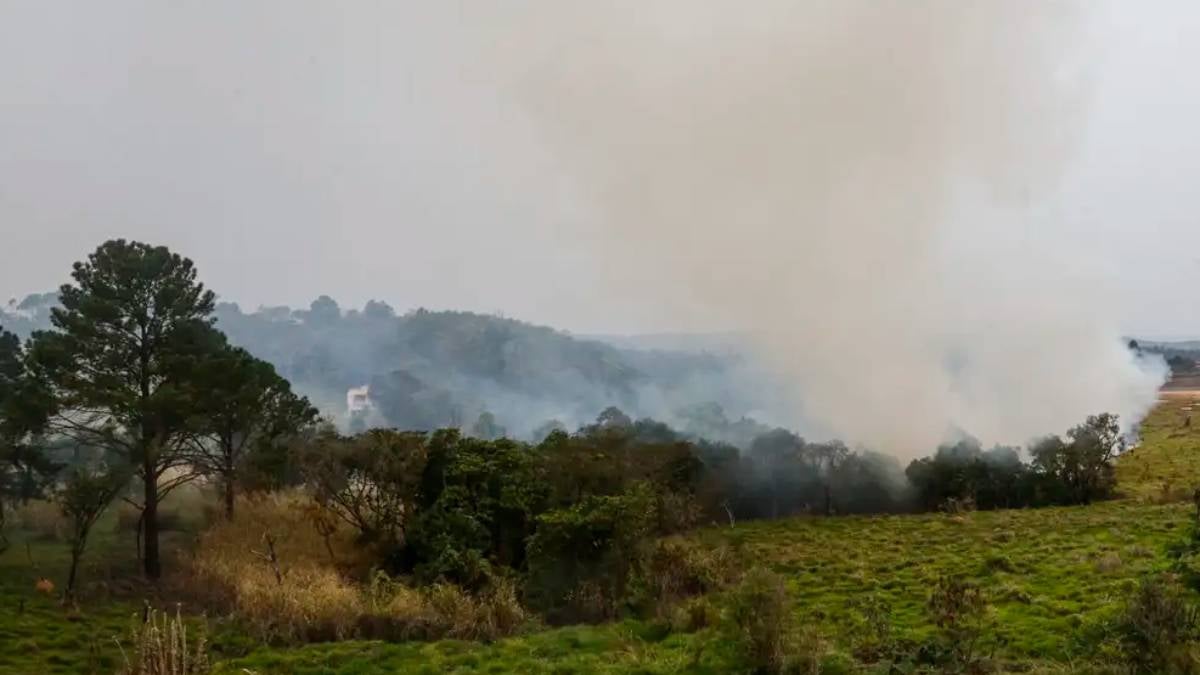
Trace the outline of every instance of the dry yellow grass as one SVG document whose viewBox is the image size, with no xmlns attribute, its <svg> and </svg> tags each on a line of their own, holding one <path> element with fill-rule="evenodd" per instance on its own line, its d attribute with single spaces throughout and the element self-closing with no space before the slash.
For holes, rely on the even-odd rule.
<svg viewBox="0 0 1200 675">
<path fill-rule="evenodd" d="M 511 583 L 498 579 L 491 590 L 477 598 L 452 585 L 440 584 L 416 591 L 377 571 L 366 584 L 358 580 L 369 559 L 348 530 L 340 530 L 325 538 L 314 524 L 322 519 L 305 494 L 294 492 L 248 498 L 239 502 L 236 520 L 213 525 L 201 538 L 193 566 L 196 581 L 214 594 L 265 641 L 292 642 L 339 640 L 355 636 L 396 639 L 430 638 L 491 639 L 510 634 L 527 620 Z"/>
<path fill-rule="evenodd" d="M 283 492 L 240 499 L 234 521 L 218 522 L 202 534 L 192 568 L 198 582 L 213 592 L 254 628 L 263 639 L 294 641 L 346 638 L 352 634 L 364 607 L 359 589 L 339 572 L 338 564 L 353 565 L 362 562 L 350 532 L 334 532 L 327 541 L 313 525 L 309 511 L 311 500 L 300 492 Z"/>
</svg>

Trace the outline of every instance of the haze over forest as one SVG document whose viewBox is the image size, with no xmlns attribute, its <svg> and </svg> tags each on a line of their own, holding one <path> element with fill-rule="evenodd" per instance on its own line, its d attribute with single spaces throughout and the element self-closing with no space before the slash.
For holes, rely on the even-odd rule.
<svg viewBox="0 0 1200 675">
<path fill-rule="evenodd" d="M 1195 675 L 1200 672 L 1200 83 L 1200 3 L 1183 0 L 561 0 L 330 2 L 0 0 L 0 672 L 219 675 L 230 673 L 595 673 Z"/>
<path fill-rule="evenodd" d="M 1197 54 L 1184 37 L 1200 25 L 1200 11 L 1182 2 L 1136 12 L 1128 3 L 877 6 L 870 2 L 763 3 L 738 15 L 681 2 L 599 7 L 522 2 L 502 8 L 435 3 L 249 12 L 233 3 L 205 8 L 72 8 L 25 5 L 0 25 L 0 91 L 7 101 L 0 130 L 0 220 L 15 236 L 0 265 L 3 298 L 54 288 L 69 263 L 100 239 L 117 235 L 171 246 L 195 258 L 209 285 L 245 311 L 224 317 L 230 334 L 249 343 L 271 329 L 252 308 L 286 303 L 302 310 L 323 293 L 357 309 L 374 297 L 406 310 L 421 306 L 504 315 L 585 334 L 733 332 L 749 340 L 741 361 L 722 359 L 717 381 L 695 356 L 656 361 L 636 352 L 543 338 L 580 358 L 619 364 L 564 400 L 578 363 L 536 394 L 517 386 L 512 401 L 490 401 L 467 368 L 439 384 L 421 352 L 351 349 L 342 372 L 311 393 L 332 408 L 348 388 L 402 370 L 434 389 L 429 397 L 457 391 L 465 415 L 486 408 L 524 410 L 513 428 L 532 428 L 534 418 L 577 418 L 601 399 L 663 417 L 700 399 L 811 433 L 914 456 L 963 428 L 990 442 L 1021 443 L 1103 409 L 1137 420 L 1152 403 L 1165 369 L 1125 350 L 1123 336 L 1188 337 L 1200 332 L 1185 306 L 1200 275 L 1193 181 L 1200 140 L 1193 124 L 1200 101 L 1174 84 Z M 339 345 L 375 340 L 340 327 L 298 351 L 342 353 Z M 302 386 L 306 371 L 278 350 L 272 360 Z"/>
</svg>

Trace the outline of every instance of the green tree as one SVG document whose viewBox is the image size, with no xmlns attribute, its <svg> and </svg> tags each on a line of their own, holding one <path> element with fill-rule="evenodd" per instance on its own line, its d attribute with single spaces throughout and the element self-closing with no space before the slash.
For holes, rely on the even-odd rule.
<svg viewBox="0 0 1200 675">
<path fill-rule="evenodd" d="M 1109 496 L 1116 484 L 1112 460 L 1126 448 L 1117 416 L 1106 413 L 1088 417 L 1085 422 L 1068 431 L 1068 443 L 1053 435 L 1041 440 L 1030 449 L 1034 468 L 1066 502 L 1087 504 L 1096 499 Z"/>
<path fill-rule="evenodd" d="M 1125 449 L 1125 440 L 1121 433 L 1118 416 L 1108 413 L 1089 417 L 1084 423 L 1068 431 L 1077 468 L 1077 472 L 1072 481 L 1079 502 L 1086 504 L 1094 499 L 1109 496 L 1115 484 L 1114 468 L 1111 461 Z"/>
<path fill-rule="evenodd" d="M 374 429 L 348 439 L 326 428 L 302 450 L 302 472 L 317 501 L 335 516 L 358 531 L 361 543 L 378 546 L 383 551 L 399 550 L 405 546 L 407 528 L 415 514 L 418 495 L 428 455 L 425 433 Z"/>
<path fill-rule="evenodd" d="M 83 262 L 74 264 L 73 283 L 60 287 L 61 306 L 52 311 L 53 330 L 35 333 L 31 342 L 31 358 L 36 375 L 50 386 L 55 402 L 53 429 L 84 444 L 105 449 L 134 467 L 143 484 L 144 570 L 149 579 L 161 576 L 157 505 L 170 490 L 188 480 L 185 447 L 189 431 L 188 421 L 199 407 L 192 399 L 187 379 L 196 370 L 195 361 L 208 350 L 215 296 L 198 282 L 194 263 L 165 248 L 116 239 L 103 244 Z"/>
<path fill-rule="evenodd" d="M 766 480 L 770 501 L 770 518 L 778 518 L 781 514 L 781 501 L 795 495 L 799 479 L 798 475 L 806 456 L 806 444 L 804 439 L 785 429 L 778 428 L 754 438 L 748 453 Z"/>
<path fill-rule="evenodd" d="M 413 527 L 412 544 L 420 563 L 415 570 L 422 579 L 446 578 L 473 588 L 480 588 L 487 580 L 491 563 L 518 569 L 525 561 L 527 539 L 533 533 L 535 516 L 543 510 L 549 490 L 536 454 L 526 445 L 507 439 L 488 441 L 477 438 L 464 438 L 455 429 L 436 432 L 430 444 L 430 456 L 422 478 L 421 505 Z"/>
<path fill-rule="evenodd" d="M 826 516 L 832 516 L 834 512 L 834 486 L 839 474 L 842 470 L 850 456 L 848 448 L 840 441 L 832 441 L 825 443 L 808 444 L 806 449 L 812 463 L 816 469 L 822 487 L 824 499 L 824 512 Z"/>
<path fill-rule="evenodd" d="M 45 418 L 41 393 L 28 376 L 19 340 L 13 334 L 0 329 L 0 553 L 8 547 L 3 531 L 8 507 L 41 495 L 56 470 L 55 465 L 46 458 L 43 447 L 38 442 L 37 433 L 44 424 Z"/>
<path fill-rule="evenodd" d="M 196 362 L 197 369 L 189 380 L 199 407 L 195 412 L 192 462 L 200 471 L 218 480 L 222 486 L 226 517 L 233 520 L 236 490 L 248 452 L 278 443 L 316 421 L 318 412 L 307 399 L 294 394 L 287 380 L 278 375 L 273 366 L 241 349 L 222 344 L 211 356 Z"/>
<path fill-rule="evenodd" d="M 103 513 L 129 481 L 130 476 L 123 467 L 89 467 L 85 463 L 70 468 L 58 488 L 54 491 L 53 500 L 70 523 L 70 550 L 71 560 L 64 596 L 67 601 L 74 600 L 78 567 L 84 554 L 91 531 Z"/>
<path fill-rule="evenodd" d="M 568 506 L 543 513 L 538 517 L 536 532 L 527 543 L 528 567 L 526 588 L 527 598 L 533 606 L 543 611 L 551 622 L 601 621 L 614 619 L 626 594 L 628 580 L 640 550 L 654 533 L 654 523 L 658 518 L 654 488 L 645 482 L 635 484 L 622 494 L 601 496 L 589 495 Z"/>
</svg>

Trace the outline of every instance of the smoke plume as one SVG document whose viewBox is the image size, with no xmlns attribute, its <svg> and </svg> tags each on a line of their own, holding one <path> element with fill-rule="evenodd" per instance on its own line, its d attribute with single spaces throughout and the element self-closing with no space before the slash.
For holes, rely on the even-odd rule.
<svg viewBox="0 0 1200 675">
<path fill-rule="evenodd" d="M 742 330 L 799 391 L 794 422 L 814 435 L 829 434 L 905 456 L 924 454 L 956 429 L 964 429 L 988 442 L 1020 442 L 1076 424 L 1086 415 L 1109 410 L 1133 421 L 1153 402 L 1162 372 L 1137 360 L 1122 344 L 1103 281 L 1059 231 L 1051 204 L 1086 122 L 1087 5 L 1048 2 L 814 0 L 798 2 L 543 3 L 517 18 L 496 19 L 486 73 L 510 84 L 557 164 L 593 208 L 594 232 L 617 290 L 650 295 L 681 322 Z"/>
</svg>

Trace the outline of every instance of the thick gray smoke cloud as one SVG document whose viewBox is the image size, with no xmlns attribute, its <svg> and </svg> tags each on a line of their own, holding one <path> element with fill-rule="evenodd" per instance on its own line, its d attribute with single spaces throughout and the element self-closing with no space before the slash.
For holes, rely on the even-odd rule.
<svg viewBox="0 0 1200 675">
<path fill-rule="evenodd" d="M 958 427 L 990 441 L 1018 442 L 1066 428 L 1092 413 L 1112 410 L 1133 421 L 1153 402 L 1162 373 L 1130 355 L 1110 314 L 1105 286 L 1073 254 L 1070 239 L 1058 236 L 1050 203 L 1085 123 L 1086 6 L 1034 1 L 924 1 L 813 0 L 806 2 L 704 3 L 544 3 L 520 18 L 484 22 L 494 48 L 482 58 L 484 75 L 511 84 L 559 165 L 595 208 L 594 230 L 610 265 L 613 288 L 650 295 L 682 320 L 745 331 L 801 392 L 794 424 L 903 455 L 924 454 Z"/>
</svg>

